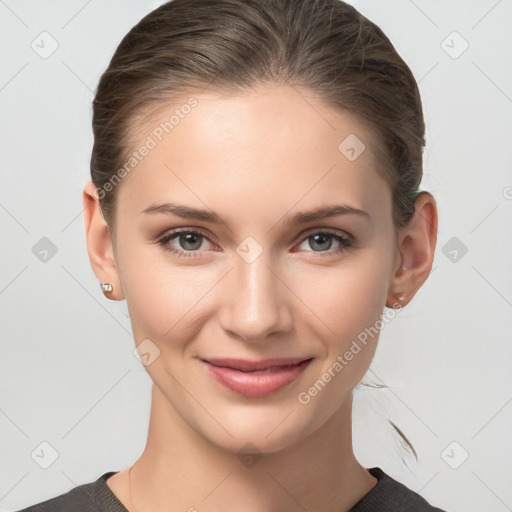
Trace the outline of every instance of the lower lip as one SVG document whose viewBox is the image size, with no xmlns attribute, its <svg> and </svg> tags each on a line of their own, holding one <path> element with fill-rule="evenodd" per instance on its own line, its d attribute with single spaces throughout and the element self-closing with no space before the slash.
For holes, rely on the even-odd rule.
<svg viewBox="0 0 512 512">
<path fill-rule="evenodd" d="M 204 360 L 201 361 L 206 367 L 211 376 L 218 382 L 227 388 L 234 392 L 247 397 L 263 397 L 274 393 L 280 390 L 297 379 L 309 364 L 312 360 L 311 359 L 295 365 L 279 367 L 266 372 L 244 372 L 232 368 L 216 366 Z"/>
</svg>

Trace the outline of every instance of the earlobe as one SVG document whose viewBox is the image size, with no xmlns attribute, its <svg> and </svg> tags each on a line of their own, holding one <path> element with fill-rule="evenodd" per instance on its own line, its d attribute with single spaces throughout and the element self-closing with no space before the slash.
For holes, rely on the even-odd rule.
<svg viewBox="0 0 512 512">
<path fill-rule="evenodd" d="M 121 300 L 125 298 L 121 285 L 115 260 L 111 237 L 109 228 L 101 212 L 98 195 L 94 184 L 90 182 L 83 188 L 84 225 L 85 227 L 87 251 L 93 271 L 100 283 L 110 283 L 112 286 L 112 291 L 104 295 L 113 300 Z"/>
<path fill-rule="evenodd" d="M 415 212 L 409 223 L 400 230 L 398 241 L 399 264 L 390 285 L 390 292 L 385 306 L 392 308 L 402 307 L 409 303 L 426 280 L 431 271 L 437 239 L 437 228 L 438 222 L 436 201 L 429 192 L 421 192 L 416 199 L 415 206 Z"/>
</svg>

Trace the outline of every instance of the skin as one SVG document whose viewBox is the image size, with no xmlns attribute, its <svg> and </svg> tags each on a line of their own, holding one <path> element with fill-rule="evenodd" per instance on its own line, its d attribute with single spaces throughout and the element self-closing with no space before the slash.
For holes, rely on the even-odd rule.
<svg viewBox="0 0 512 512">
<path fill-rule="evenodd" d="M 94 184 L 88 183 L 83 192 L 84 215 L 88 253 L 94 273 L 100 281 L 114 284 L 109 299 L 127 301 L 136 345 L 148 338 L 161 353 L 146 369 L 153 382 L 150 421 L 146 448 L 131 470 L 131 501 L 126 467 L 106 482 L 129 511 L 151 510 L 250 511 L 347 510 L 374 487 L 377 481 L 356 459 L 352 447 L 351 426 L 352 390 L 365 374 L 375 353 L 378 336 L 369 339 L 366 345 L 308 404 L 300 404 L 298 395 L 312 386 L 365 329 L 376 324 L 385 306 L 392 307 L 402 295 L 406 306 L 426 279 L 432 267 L 437 231 L 437 210 L 434 198 L 425 192 L 416 200 L 416 213 L 406 227 L 396 231 L 391 218 L 391 190 L 376 171 L 376 150 L 371 133 L 356 117 L 333 110 L 304 89 L 266 85 L 236 96 L 194 95 L 199 104 L 119 184 L 115 238 L 102 217 Z M 248 398 L 234 393 L 212 380 L 197 357 L 235 357 L 253 360 L 291 356 L 315 358 L 295 382 L 268 397 Z M 150 205 L 168 201 L 213 211 L 225 217 L 229 226 L 162 213 L 149 215 L 140 212 Z M 363 210 L 368 216 L 348 214 L 290 227 L 283 219 L 298 212 L 341 203 Z M 154 242 L 174 228 L 202 229 L 209 237 L 189 242 L 178 237 L 166 244 L 199 257 L 176 256 Z M 133 138 L 139 148 L 151 130 L 188 99 L 161 108 Z M 365 151 L 351 162 L 337 148 L 349 134 L 356 134 L 366 145 Z M 250 264 L 235 251 L 246 237 L 254 237 L 263 252 Z M 341 244 L 332 237 L 320 245 L 310 236 L 326 230 L 355 239 L 355 246 L 336 252 Z M 236 455 L 250 441 L 261 458 L 251 467 L 244 465 Z"/>
</svg>

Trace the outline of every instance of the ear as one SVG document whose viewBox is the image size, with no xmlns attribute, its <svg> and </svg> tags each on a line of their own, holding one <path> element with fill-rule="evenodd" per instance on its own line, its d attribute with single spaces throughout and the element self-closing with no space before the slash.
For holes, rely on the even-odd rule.
<svg viewBox="0 0 512 512">
<path fill-rule="evenodd" d="M 404 306 L 411 301 L 418 290 L 425 282 L 431 271 L 437 239 L 437 231 L 438 223 L 437 208 L 435 200 L 431 194 L 423 191 L 417 197 L 415 203 L 415 212 L 408 224 L 399 230 L 397 237 L 397 251 L 396 264 L 387 299 L 386 306 L 390 308 Z"/>
<path fill-rule="evenodd" d="M 83 189 L 84 222 L 86 235 L 87 250 L 92 268 L 94 273 L 100 282 L 105 282 L 113 285 L 113 291 L 104 293 L 107 297 L 113 300 L 121 300 L 125 298 L 121 285 L 117 267 L 115 262 L 114 253 L 110 232 L 107 224 L 103 217 L 100 206 L 98 193 L 95 184 L 90 181 Z"/>
</svg>

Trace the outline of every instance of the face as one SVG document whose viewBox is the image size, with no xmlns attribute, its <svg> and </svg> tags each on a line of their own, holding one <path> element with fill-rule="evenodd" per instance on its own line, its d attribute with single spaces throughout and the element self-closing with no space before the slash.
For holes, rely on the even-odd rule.
<svg viewBox="0 0 512 512">
<path fill-rule="evenodd" d="M 391 191 L 377 171 L 371 135 L 356 118 L 330 109 L 305 90 L 282 86 L 261 88 L 237 97 L 196 95 L 193 108 L 183 108 L 190 96 L 159 110 L 137 134 L 134 151 L 149 141 L 148 135 L 155 143 L 119 186 L 117 208 L 116 264 L 131 318 L 135 341 L 151 353 L 146 370 L 166 400 L 165 405 L 189 427 L 211 442 L 234 451 L 249 440 L 263 452 L 272 452 L 293 445 L 334 419 L 368 368 L 375 351 L 378 335 L 363 335 L 378 326 L 388 296 L 396 262 L 395 234 L 391 214 Z M 225 359 L 254 362 L 277 358 L 286 360 L 263 363 L 263 370 Z M 166 134 L 160 126 L 179 110 Z M 328 208 L 338 208 L 328 216 L 308 215 Z M 180 209 L 157 206 L 169 203 Z"/>
</svg>

